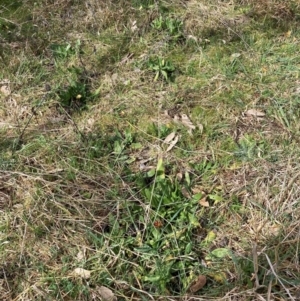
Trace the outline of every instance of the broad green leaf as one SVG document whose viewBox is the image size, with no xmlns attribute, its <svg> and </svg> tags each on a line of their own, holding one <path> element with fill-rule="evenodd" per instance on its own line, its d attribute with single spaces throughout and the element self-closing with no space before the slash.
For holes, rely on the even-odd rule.
<svg viewBox="0 0 300 301">
<path fill-rule="evenodd" d="M 209 194 L 208 196 L 210 199 L 215 201 L 215 203 L 217 203 L 221 201 L 223 201 L 223 200 L 222 196 L 215 194 Z"/>
<path fill-rule="evenodd" d="M 206 237 L 202 244 L 205 246 L 208 246 L 216 237 L 216 233 L 215 235 L 214 231 L 210 231 L 210 233 L 209 231 Z"/>
<path fill-rule="evenodd" d="M 190 186 L 191 183 L 189 173 L 187 170 L 185 173 L 185 179 L 188 186 Z"/>
<path fill-rule="evenodd" d="M 123 147 L 120 143 L 119 141 L 115 141 L 114 144 L 114 153 L 118 155 L 122 153 L 123 149 Z"/>
<path fill-rule="evenodd" d="M 192 243 L 188 243 L 185 248 L 185 254 L 187 255 L 191 252 L 192 248 Z"/>
<path fill-rule="evenodd" d="M 151 198 L 151 190 L 147 189 L 145 189 L 144 192 L 147 199 L 150 200 Z"/>
<path fill-rule="evenodd" d="M 166 178 L 165 177 L 165 168 L 164 170 L 163 162 L 162 158 L 159 158 L 158 161 L 156 169 L 157 173 L 157 178 L 162 179 Z"/>
<path fill-rule="evenodd" d="M 159 281 L 161 278 L 161 276 L 159 275 L 157 276 L 146 276 L 142 277 L 144 278 L 144 281 L 155 282 Z"/>
<path fill-rule="evenodd" d="M 152 169 L 147 172 L 147 176 L 149 177 L 153 177 L 155 175 L 156 171 L 154 168 Z"/>
<path fill-rule="evenodd" d="M 136 158 L 132 156 L 128 158 L 125 162 L 125 163 L 130 164 L 136 161 Z"/>
<path fill-rule="evenodd" d="M 200 225 L 198 218 L 193 214 L 189 213 L 188 216 L 189 222 L 192 226 L 196 227 Z"/>
<path fill-rule="evenodd" d="M 168 75 L 166 71 L 162 70 L 161 71 L 161 72 L 163 76 L 167 81 L 168 79 Z"/>
<path fill-rule="evenodd" d="M 203 194 L 201 193 L 195 193 L 197 194 L 193 195 L 193 200 L 198 202 L 201 198 L 202 199 Z"/>
<path fill-rule="evenodd" d="M 131 146 L 132 149 L 141 149 L 142 148 L 142 144 L 138 142 L 139 143 L 132 143 Z"/>
<path fill-rule="evenodd" d="M 231 255 L 231 251 L 229 249 L 225 248 L 219 248 L 214 250 L 210 253 L 214 256 L 218 258 L 223 258 L 227 256 L 230 256 Z"/>
</svg>

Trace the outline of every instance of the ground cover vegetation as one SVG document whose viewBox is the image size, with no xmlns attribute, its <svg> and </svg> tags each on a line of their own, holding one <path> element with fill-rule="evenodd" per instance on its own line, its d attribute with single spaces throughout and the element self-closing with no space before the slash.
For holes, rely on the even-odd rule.
<svg viewBox="0 0 300 301">
<path fill-rule="evenodd" d="M 213 1 L 209 0 L 122 0 L 116 1 L 80 0 L 30 0 L 16 1 L 2 0 L 0 4 L 0 97 L 1 101 L 0 142 L 1 155 L 0 192 L 0 300 L 284 300 L 298 300 L 300 296 L 300 224 L 300 181 L 299 148 L 300 88 L 299 71 L 300 7 L 298 1 L 248 0 Z"/>
</svg>

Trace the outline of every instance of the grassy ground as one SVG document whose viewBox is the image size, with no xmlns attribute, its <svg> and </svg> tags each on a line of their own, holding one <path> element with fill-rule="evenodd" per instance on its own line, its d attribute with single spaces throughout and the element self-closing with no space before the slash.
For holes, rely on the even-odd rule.
<svg viewBox="0 0 300 301">
<path fill-rule="evenodd" d="M 300 103 L 299 6 L 296 1 L 223 1 L 197 0 L 181 1 L 129 0 L 112 1 L 42 0 L 2 1 L 0 7 L 0 92 L 1 106 L 0 243 L 0 300 L 274 300 L 298 300 L 300 296 L 300 225 L 299 107 Z"/>
</svg>

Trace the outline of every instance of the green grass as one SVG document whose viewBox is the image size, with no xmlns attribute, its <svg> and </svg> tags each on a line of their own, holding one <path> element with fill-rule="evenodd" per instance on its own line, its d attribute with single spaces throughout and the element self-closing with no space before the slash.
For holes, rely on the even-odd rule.
<svg viewBox="0 0 300 301">
<path fill-rule="evenodd" d="M 0 211 L 1 300 L 109 300 L 105 293 L 123 300 L 297 300 L 299 293 L 299 159 L 299 57 L 298 53 L 299 25 L 298 3 L 294 1 L 237 1 L 230 3 L 210 1 L 130 1 L 108 2 L 90 1 L 85 6 L 79 1 L 42 1 L 38 3 L 29 0 L 12 4 L 7 0 L 0 6 L 0 101 L 0 146 L 1 154 Z M 266 113 L 260 120 L 248 113 L 250 109 Z M 207 281 L 203 287 L 196 282 L 204 277 Z"/>
</svg>

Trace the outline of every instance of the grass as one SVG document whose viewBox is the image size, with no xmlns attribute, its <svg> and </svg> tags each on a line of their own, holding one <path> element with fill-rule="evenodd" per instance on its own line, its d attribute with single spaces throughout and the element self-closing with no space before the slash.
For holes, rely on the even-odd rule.
<svg viewBox="0 0 300 301">
<path fill-rule="evenodd" d="M 215 1 L 93 1 L 84 4 L 80 1 L 29 1 L 17 2 L 4 1 L 1 5 L 0 68 L 1 129 L 0 222 L 1 300 L 292 300 L 299 299 L 299 150 L 299 58 L 298 51 L 299 25 L 298 5 L 296 1 L 222 1 L 216 5 Z M 266 114 L 257 119 L 253 111 Z"/>
</svg>

